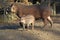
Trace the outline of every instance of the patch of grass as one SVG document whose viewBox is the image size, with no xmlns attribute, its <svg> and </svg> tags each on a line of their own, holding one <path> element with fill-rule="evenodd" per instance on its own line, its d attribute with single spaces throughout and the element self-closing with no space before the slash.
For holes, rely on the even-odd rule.
<svg viewBox="0 0 60 40">
<path fill-rule="evenodd" d="M 0 15 L 0 23 L 8 23 L 13 22 L 19 18 L 14 14 L 10 13 L 12 14 L 2 15 Z"/>
</svg>

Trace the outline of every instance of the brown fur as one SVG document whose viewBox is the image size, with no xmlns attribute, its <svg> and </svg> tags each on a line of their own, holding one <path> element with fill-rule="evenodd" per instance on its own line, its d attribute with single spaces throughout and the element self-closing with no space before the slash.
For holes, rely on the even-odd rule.
<svg viewBox="0 0 60 40">
<path fill-rule="evenodd" d="M 49 6 L 45 6 L 44 7 L 38 4 L 35 4 L 35 5 L 30 5 L 31 6 L 24 5 L 20 3 L 15 3 L 12 5 L 11 9 L 13 9 L 14 8 L 15 12 L 18 17 L 22 17 L 23 15 L 28 15 L 29 14 L 33 15 L 35 18 L 42 18 L 45 25 L 47 24 L 47 21 L 49 20 L 51 24 L 52 27 L 52 24 L 53 23 L 52 20 L 49 20 L 49 18 L 48 17 L 50 17 L 50 15 L 53 12 L 50 10 Z M 14 12 L 14 11 L 11 10 L 11 12 Z M 13 7 L 13 6 L 15 6 Z M 15 8 L 14 7 L 15 7 Z M 51 19 L 51 18 L 50 18 Z M 47 19 L 48 19 L 48 20 Z"/>
</svg>

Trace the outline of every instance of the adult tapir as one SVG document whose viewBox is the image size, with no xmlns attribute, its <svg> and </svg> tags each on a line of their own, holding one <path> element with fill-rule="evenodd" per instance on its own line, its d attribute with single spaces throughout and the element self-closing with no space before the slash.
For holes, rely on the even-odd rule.
<svg viewBox="0 0 60 40">
<path fill-rule="evenodd" d="M 42 18 L 44 23 L 44 27 L 47 23 L 48 20 L 51 25 L 51 28 L 53 23 L 53 22 L 50 16 L 52 12 L 50 7 L 48 6 L 50 5 L 44 6 L 42 6 L 39 4 L 30 5 L 30 6 L 19 3 L 16 3 L 12 4 L 11 8 L 11 12 L 14 12 L 19 18 L 23 16 L 23 15 L 27 15 L 30 14 L 34 16 L 36 18 Z"/>
</svg>

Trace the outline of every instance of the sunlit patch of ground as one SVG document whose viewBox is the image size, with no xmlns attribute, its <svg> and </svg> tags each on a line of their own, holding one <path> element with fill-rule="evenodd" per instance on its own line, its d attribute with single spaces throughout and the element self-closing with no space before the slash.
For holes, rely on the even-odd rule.
<svg viewBox="0 0 60 40">
<path fill-rule="evenodd" d="M 60 19 L 58 19 L 56 20 L 56 18 L 52 18 L 55 19 L 54 21 L 54 23 L 52 28 L 50 28 L 50 24 L 48 24 L 45 28 L 40 28 L 43 27 L 44 24 L 43 23 L 43 22 L 38 20 L 35 22 L 35 29 L 33 30 L 30 29 L 27 31 L 26 29 L 24 32 L 22 27 L 20 27 L 19 23 L 18 23 L 18 21 L 15 21 L 15 22 L 14 21 L 15 19 L 12 18 L 15 18 L 12 14 L 11 16 L 2 16 L 5 17 L 5 18 L 2 19 L 2 17 L 0 21 L 0 40 L 60 40 L 60 23 L 59 23 L 60 21 L 59 21 Z M 7 22 L 7 23 L 1 23 L 2 22 L 4 21 L 4 22 Z M 20 28 L 20 30 L 17 29 Z M 12 23 L 13 21 L 14 23 Z M 5 19 L 3 20 L 3 19 Z M 11 22 L 9 23 L 9 22 Z M 58 21 L 58 22 L 57 21 Z M 14 24 L 15 23 L 15 24 Z"/>
<path fill-rule="evenodd" d="M 14 27 L 16 26 L 17 27 L 18 25 L 15 24 L 11 24 L 11 25 L 6 25 L 9 26 L 9 27 L 6 27 L 5 25 L 2 25 L 0 27 L 2 27 L 5 26 L 6 28 L 5 29 L 0 29 L 0 40 L 60 40 L 60 24 L 59 23 L 54 23 L 52 28 L 49 28 L 49 25 L 42 29 L 41 28 L 40 24 L 39 26 L 35 26 L 35 29 L 33 30 L 30 29 L 28 31 L 26 30 L 24 32 L 22 28 L 20 28 L 21 30 L 14 29 Z M 37 25 L 35 24 L 35 25 Z M 11 27 L 11 26 L 13 26 Z M 37 22 L 38 23 L 38 22 Z M 14 25 L 15 25 L 15 26 Z M 11 27 L 11 28 L 10 27 Z M 12 28 L 13 27 L 13 28 Z"/>
</svg>

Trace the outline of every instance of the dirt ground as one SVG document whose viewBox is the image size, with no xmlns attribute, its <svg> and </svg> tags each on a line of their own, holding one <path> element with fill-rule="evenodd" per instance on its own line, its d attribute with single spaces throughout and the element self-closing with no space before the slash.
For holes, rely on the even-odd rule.
<svg viewBox="0 0 60 40">
<path fill-rule="evenodd" d="M 16 30 L 19 28 L 19 23 L 18 25 L 16 24 L 4 24 L 6 25 L 1 24 L 0 27 L 0 40 L 60 40 L 60 23 L 54 23 L 52 28 L 51 29 L 49 24 L 44 28 L 43 29 L 41 28 L 43 25 L 43 23 L 38 21 L 35 23 L 35 29 L 33 30 L 29 29 L 27 32 L 27 30 L 23 31 L 22 27 L 20 27 L 20 30 Z"/>
</svg>

